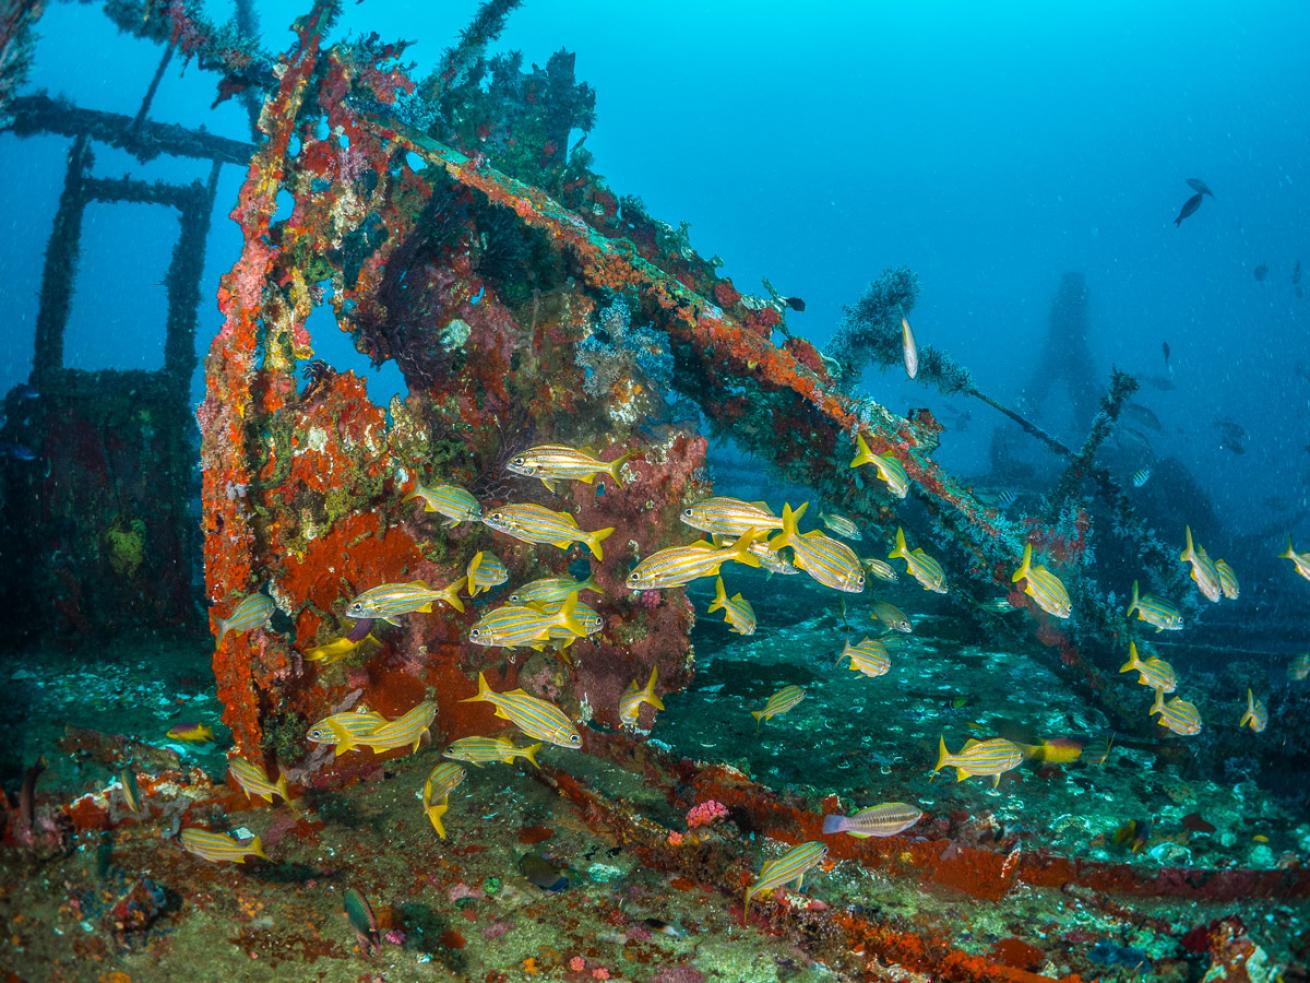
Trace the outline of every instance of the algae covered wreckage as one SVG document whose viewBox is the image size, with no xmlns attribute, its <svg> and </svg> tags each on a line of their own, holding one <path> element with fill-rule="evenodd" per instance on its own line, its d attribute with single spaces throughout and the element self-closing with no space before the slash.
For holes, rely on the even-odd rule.
<svg viewBox="0 0 1310 983">
<path fill-rule="evenodd" d="M 218 74 L 220 95 L 246 100 L 255 130 L 251 145 L 148 120 L 153 85 L 135 119 L 14 92 L 39 5 L 5 21 L 3 115 L 14 132 L 72 136 L 68 173 L 46 260 L 33 380 L 43 409 L 7 419 L 70 451 L 43 476 L 6 469 L 6 525 L 36 558 L 43 532 L 59 525 L 65 559 L 40 558 L 24 599 L 29 625 L 74 632 L 190 619 L 187 390 L 204 240 L 216 179 L 182 189 L 92 177 L 96 140 L 138 156 L 188 155 L 247 170 L 231 219 L 241 228 L 242 252 L 216 289 L 224 321 L 204 360 L 205 395 L 198 411 L 205 594 L 216 639 L 212 668 L 233 757 L 290 780 L 294 801 L 256 810 L 246 782 L 213 787 L 201 772 L 84 734 L 73 742 L 121 776 L 115 789 L 63 803 L 38 799 L 35 770 L 6 816 L 14 864 L 98 849 L 97 888 L 73 899 L 111 928 L 84 950 L 105 963 L 187 938 L 187 907 L 239 924 L 236 952 L 280 964 L 322 956 L 430 963 L 470 978 L 772 978 L 754 959 L 808 974 L 819 963 L 853 978 L 1036 979 L 1088 971 L 1089 939 L 1134 971 L 1133 953 L 1223 979 L 1259 978 L 1266 956 L 1222 902 L 1259 899 L 1274 920 L 1310 890 L 1300 860 L 1258 867 L 1145 869 L 1128 857 L 1064 856 L 986 816 L 953 811 L 888 839 L 826 838 L 835 870 L 827 903 L 778 893 L 740 909 L 768 839 L 790 846 L 818 840 L 837 798 L 770 788 L 727 764 L 702 764 L 623 730 L 622 697 L 655 673 L 660 695 L 683 691 L 693 678 L 695 610 L 683 591 L 627 590 L 634 562 L 692 539 L 680 513 L 714 492 L 705 464 L 710 439 L 733 439 L 787 481 L 855 520 L 932 544 L 951 586 L 951 616 L 1018 648 L 1153 756 L 1158 727 L 1116 677 L 1132 626 L 1088 562 L 1091 543 L 1133 554 L 1153 589 L 1179 588 L 1186 575 L 1096 457 L 1137 383 L 1117 372 L 1076 451 L 977 389 L 967 372 L 931 347 L 921 352 L 920 381 L 991 403 L 1047 446 L 1063 470 L 1038 507 L 1020 519 L 984 502 L 931 458 L 944 429 L 926 410 L 902 416 L 852 391 L 865 361 L 896 362 L 916 289 L 912 274 L 891 272 L 869 290 L 828 355 L 786 330 L 784 298 L 743 294 L 677 230 L 606 187 L 574 133 L 592 127 L 595 98 L 563 51 L 541 68 L 486 51 L 515 4 L 492 0 L 427 79 L 411 78 L 403 45 L 371 36 L 325 43 L 338 9 L 320 1 L 297 22 L 287 54 L 267 55 L 238 27 L 213 25 L 194 4 L 107 4 L 116 25 L 162 46 Z M 178 209 L 183 227 L 171 272 L 168 355 L 163 372 L 134 378 L 64 369 L 59 340 L 75 275 L 80 210 L 90 201 L 149 201 Z M 583 756 L 556 751 L 509 779 L 470 775 L 467 795 L 492 818 L 460 832 L 498 847 L 438 839 L 411 798 L 423 775 L 404 740 L 384 757 L 307 741 L 311 723 L 364 706 L 390 720 L 428 703 L 434 746 L 499 733 L 508 724 L 474 696 L 482 673 L 497 693 L 522 687 L 576 723 Z M 366 645 L 345 607 L 371 587 L 417 581 L 439 588 L 459 582 L 477 554 L 494 553 L 511 587 L 550 577 L 589 575 L 603 628 L 560 653 L 470 645 L 470 628 L 486 610 L 468 599 L 374 625 Z M 598 559 L 495 534 L 477 522 L 446 524 L 406 496 L 438 483 L 465 488 L 483 510 L 528 500 L 571 515 L 582 530 L 614 529 Z M 169 868 L 200 863 L 158 839 L 183 827 L 261 833 L 273 863 L 203 869 L 202 890 L 232 895 L 219 904 L 135 871 L 166 850 Z M 365 380 L 315 358 L 315 323 L 342 331 L 376 364 L 394 360 L 408 389 L 384 408 L 369 400 Z M 527 446 L 587 446 L 602 463 L 627 458 L 613 476 L 544 486 L 508 467 Z M 1011 578 L 1028 544 L 1069 584 L 1073 618 L 1048 615 Z M 41 494 L 88 464 L 67 432 L 109 449 L 98 466 L 121 508 Z M 902 467 L 912 490 L 904 502 L 852 462 L 860 443 Z M 546 892 L 573 878 L 568 915 L 505 881 L 515 871 Z M 68 587 L 67 556 L 98 564 L 93 596 Z M 263 597 L 251 631 L 220 629 L 251 596 Z M 178 498 L 141 485 L 167 463 Z M 118 443 L 125 426 L 168 437 Z M 987 933 L 955 932 L 960 909 Z M 541 820 L 568 809 L 567 832 Z M 997 614 L 998 592 L 1021 614 Z M 540 930 L 514 936 L 516 919 Z"/>
</svg>

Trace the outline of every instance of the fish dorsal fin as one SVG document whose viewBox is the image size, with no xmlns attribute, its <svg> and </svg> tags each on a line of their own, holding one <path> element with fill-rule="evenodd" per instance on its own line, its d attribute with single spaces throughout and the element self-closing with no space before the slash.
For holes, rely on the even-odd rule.
<svg viewBox="0 0 1310 983">
<path fill-rule="evenodd" d="M 521 688 L 516 688 L 516 689 L 502 693 L 501 696 L 522 696 L 527 697 L 532 695 Z"/>
<path fill-rule="evenodd" d="M 693 549 L 712 550 L 715 548 L 712 543 L 704 540 L 699 540 L 691 544 L 687 547 Z"/>
<path fill-rule="evenodd" d="M 429 590 L 431 589 L 428 583 L 424 580 L 420 579 L 409 582 L 409 586 L 418 588 L 424 590 Z"/>
<path fill-rule="evenodd" d="M 962 753 L 977 745 L 984 743 L 980 740 L 975 738 L 971 738 L 966 741 L 961 750 Z"/>
</svg>

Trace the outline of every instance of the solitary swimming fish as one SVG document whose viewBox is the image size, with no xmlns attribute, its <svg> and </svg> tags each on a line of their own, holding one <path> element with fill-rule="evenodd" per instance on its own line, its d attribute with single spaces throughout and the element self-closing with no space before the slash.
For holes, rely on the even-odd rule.
<svg viewBox="0 0 1310 983">
<path fill-rule="evenodd" d="M 622 723 L 626 726 L 634 729 L 638 727 L 640 711 L 643 704 L 649 705 L 658 711 L 664 710 L 664 704 L 654 690 L 658 679 L 657 668 L 653 665 L 645 687 L 638 688 L 636 681 L 631 682 L 619 699 L 619 716 Z"/>
<path fill-rule="evenodd" d="M 285 774 L 280 774 L 276 782 L 271 781 L 263 767 L 240 758 L 231 758 L 228 764 L 228 771 L 250 799 L 258 797 L 271 804 L 275 795 L 281 796 L 284 802 L 290 802 Z"/>
<path fill-rule="evenodd" d="M 806 694 L 805 690 L 799 686 L 792 684 L 784 687 L 772 695 L 761 710 L 750 712 L 757 722 L 757 732 L 762 721 L 770 719 L 775 716 L 789 711 L 805 698 Z"/>
<path fill-rule="evenodd" d="M 683 509 L 679 519 L 687 525 L 715 536 L 737 537 L 751 530 L 767 531 L 781 528 L 782 523 L 765 502 L 750 502 L 728 497 L 713 497 Z"/>
<path fill-rule="evenodd" d="M 909 616 L 894 605 L 884 601 L 879 601 L 874 604 L 871 617 L 884 625 L 890 630 L 907 634 L 913 632 L 913 626 Z"/>
<path fill-rule="evenodd" d="M 1131 618 L 1135 611 L 1139 619 L 1155 627 L 1157 632 L 1165 630 L 1181 630 L 1183 626 L 1182 614 L 1172 605 L 1150 595 L 1140 596 L 1138 582 L 1134 580 L 1132 599 L 1125 615 Z"/>
<path fill-rule="evenodd" d="M 576 480 L 590 484 L 597 474 L 606 473 L 621 487 L 620 469 L 633 455 L 628 452 L 611 462 L 603 462 L 587 452 L 563 445 L 540 445 L 528 449 L 512 459 L 506 466 L 509 471 L 525 476 L 539 478 L 549 490 L 554 490 L 554 481 L 559 479 Z"/>
<path fill-rule="evenodd" d="M 178 740 L 195 743 L 210 742 L 214 740 L 213 730 L 209 725 L 198 722 L 181 722 L 167 729 L 166 736 Z"/>
<path fill-rule="evenodd" d="M 247 841 L 241 842 L 226 834 L 215 833 L 194 827 L 182 829 L 180 836 L 180 843 L 185 850 L 210 861 L 226 861 L 242 863 L 250 856 L 256 856 L 266 860 L 269 859 L 263 850 L 260 837 L 256 836 Z"/>
<path fill-rule="evenodd" d="M 1071 605 L 1069 595 L 1061 580 L 1042 565 L 1032 566 L 1032 546 L 1029 542 L 1025 547 L 1021 564 L 1012 577 L 1012 582 L 1024 581 L 1023 592 L 1034 600 L 1038 607 L 1057 618 L 1066 619 L 1071 615 Z"/>
<path fill-rule="evenodd" d="M 908 321 L 904 316 L 901 321 L 903 354 L 904 363 L 908 378 L 912 380 L 917 377 L 919 366 L 919 361 L 916 342 Z"/>
<path fill-rule="evenodd" d="M 907 572 L 926 590 L 943 594 L 948 592 L 944 570 L 939 562 L 928 554 L 921 548 L 916 548 L 912 551 L 908 549 L 903 530 L 898 526 L 895 549 L 889 554 L 889 558 L 903 558 L 907 565 Z"/>
<path fill-rule="evenodd" d="M 1293 542 L 1289 534 L 1286 550 L 1278 557 L 1291 560 L 1296 572 L 1305 579 L 1310 580 L 1310 552 L 1304 553 L 1297 553 L 1294 549 Z"/>
<path fill-rule="evenodd" d="M 385 621 L 393 625 L 400 625 L 396 619 L 403 615 L 416 612 L 432 613 L 434 601 L 440 600 L 461 613 L 465 608 L 457 594 L 466 581 L 462 578 L 439 590 L 431 588 L 424 580 L 416 580 L 406 583 L 388 583 L 366 590 L 351 601 L 346 612 L 347 617 L 357 620 L 372 619 Z"/>
<path fill-rule="evenodd" d="M 822 862 L 827 853 L 827 847 L 819 841 L 810 841 L 791 848 L 778 859 L 764 863 L 757 878 L 745 891 L 743 921 L 747 918 L 750 900 L 786 885 L 794 881 L 798 890 L 803 886 L 803 878 L 810 869 Z"/>
<path fill-rule="evenodd" d="M 580 595 L 583 591 L 602 592 L 591 576 L 581 582 L 569 577 L 562 578 L 544 578 L 536 580 L 515 589 L 509 596 L 510 603 L 518 605 L 531 604 L 541 604 L 545 605 L 560 604 L 571 594 Z"/>
<path fill-rule="evenodd" d="M 424 783 L 421 800 L 422 806 L 434 829 L 442 839 L 447 838 L 442 819 L 449 807 L 449 796 L 454 789 L 465 780 L 466 772 L 462 767 L 450 761 L 443 761 L 433 767 Z"/>
<path fill-rule="evenodd" d="M 730 630 L 741 635 L 752 635 L 755 631 L 757 622 L 753 609 L 740 592 L 728 598 L 722 577 L 716 578 L 716 596 L 707 609 L 710 614 L 720 610 L 724 611 L 724 620 L 730 626 Z"/>
<path fill-rule="evenodd" d="M 365 733 L 355 733 L 345 726 L 334 722 L 328 725 L 336 739 L 336 752 L 338 756 L 357 747 L 372 747 L 374 754 L 406 746 L 411 746 L 411 753 L 417 751 L 421 741 L 428 731 L 436 717 L 437 708 L 434 702 L 426 701 L 420 703 L 397 719 L 386 722 Z"/>
<path fill-rule="evenodd" d="M 326 666 L 340 661 L 356 649 L 366 643 L 379 644 L 377 639 L 370 632 L 358 640 L 353 640 L 348 637 L 339 637 L 327 643 L 309 648 L 305 652 L 305 658 L 310 661 L 320 661 Z"/>
<path fill-rule="evenodd" d="M 1152 474 L 1151 467 L 1142 467 L 1135 472 L 1132 477 L 1132 482 L 1133 486 L 1139 488 L 1144 486 L 1149 480 Z"/>
<path fill-rule="evenodd" d="M 482 520 L 482 506 L 469 492 L 459 486 L 449 485 L 426 486 L 418 483 L 413 491 L 404 498 L 405 503 L 419 498 L 424 502 L 424 512 L 437 512 L 446 517 L 445 527 L 450 528 L 464 522 L 476 522 Z"/>
<path fill-rule="evenodd" d="M 517 758 L 522 757 L 532 763 L 534 767 L 540 768 L 535 756 L 543 744 L 537 743 L 524 747 L 518 747 L 510 737 L 481 737 L 474 736 L 459 739 L 451 743 L 444 752 L 444 756 L 451 759 L 465 762 L 478 767 L 486 763 L 496 762 L 510 764 Z"/>
<path fill-rule="evenodd" d="M 1109 759 L 1114 744 L 1112 736 L 1103 736 L 1092 741 L 1084 751 L 1083 759 L 1098 767 L 1103 767 Z"/>
<path fill-rule="evenodd" d="M 893 567 L 884 560 L 871 557 L 861 558 L 861 562 L 867 571 L 880 580 L 893 583 L 898 581 L 899 576 Z"/>
<path fill-rule="evenodd" d="M 783 513 L 783 530 L 768 543 L 776 551 L 788 546 L 792 549 L 795 564 L 819 583 L 845 592 L 858 593 L 863 591 L 865 583 L 862 564 L 850 547 L 816 530 L 803 534 L 798 534 L 797 523 L 808 507 L 807 503 L 794 511 L 785 503 Z"/>
<path fill-rule="evenodd" d="M 631 590 L 639 591 L 665 589 L 683 586 L 703 576 L 717 576 L 723 563 L 729 560 L 758 568 L 761 561 L 749 551 L 758 534 L 758 530 L 749 530 L 736 540 L 731 546 L 716 548 L 709 542 L 701 541 L 685 546 L 668 547 L 642 559 L 630 573 L 625 584 Z"/>
<path fill-rule="evenodd" d="M 846 833 L 856 838 L 885 837 L 897 835 L 917 823 L 923 815 L 922 811 L 904 802 L 889 802 L 861 810 L 850 816 L 829 815 L 824 817 L 823 834 L 828 835 Z"/>
<path fill-rule="evenodd" d="M 1124 672 L 1136 671 L 1140 673 L 1138 683 L 1166 693 L 1173 693 L 1177 687 L 1177 675 L 1170 663 L 1157 657 L 1151 657 L 1144 661 L 1140 659 L 1135 642 L 1130 642 L 1129 661 L 1124 664 L 1119 671 Z"/>
<path fill-rule="evenodd" d="M 1164 695 L 1162 690 L 1156 689 L 1155 694 L 1155 701 L 1149 712 L 1150 715 L 1159 714 L 1159 724 L 1177 734 L 1184 736 L 1192 736 L 1203 730 L 1199 711 L 1195 705 L 1176 696 L 1166 703 L 1163 699 Z"/>
<path fill-rule="evenodd" d="M 1267 709 L 1261 701 L 1254 700 L 1252 690 L 1248 688 L 1247 698 L 1247 708 L 1239 723 L 1239 727 L 1249 726 L 1252 731 L 1258 733 L 1263 732 L 1266 728 L 1268 720 Z"/>
<path fill-rule="evenodd" d="M 489 702 L 495 707 L 495 715 L 512 722 L 528 736 L 568 748 L 580 748 L 582 741 L 581 735 L 571 721 L 558 707 L 546 700 L 533 696 L 520 688 L 502 693 L 497 693 L 491 689 L 485 678 L 485 674 L 480 672 L 478 679 L 478 691 L 476 695 L 460 702 Z"/>
<path fill-rule="evenodd" d="M 227 619 L 216 618 L 216 624 L 219 630 L 218 640 L 219 644 L 229 631 L 241 633 L 266 626 L 270 621 L 274 611 L 274 604 L 269 597 L 261 593 L 255 593 L 247 596 L 240 601 Z"/>
<path fill-rule="evenodd" d="M 945 767 L 956 767 L 958 782 L 975 775 L 993 776 L 994 786 L 998 786 L 1002 774 L 1019 766 L 1023 759 L 1022 749 L 1013 742 L 1000 737 L 981 741 L 973 739 L 967 740 L 959 754 L 949 754 L 942 736 L 939 745 L 939 757 L 933 773 Z"/>
<path fill-rule="evenodd" d="M 1288 668 L 1288 676 L 1293 680 L 1299 682 L 1304 681 L 1310 677 L 1310 654 L 1302 654 L 1293 658 L 1290 662 Z"/>
<path fill-rule="evenodd" d="M 1189 526 L 1186 526 L 1186 547 L 1180 555 L 1180 561 L 1191 563 L 1191 578 L 1197 585 L 1203 595 L 1212 602 L 1218 602 L 1223 594 L 1217 569 L 1205 550 L 1195 546 Z"/>
<path fill-rule="evenodd" d="M 483 523 L 491 528 L 525 542 L 550 545 L 566 550 L 575 542 L 584 543 L 597 560 L 604 560 L 601 542 L 615 531 L 610 527 L 589 532 L 580 529 L 575 518 L 569 513 L 555 511 L 533 503 L 518 503 L 501 506 L 484 516 Z"/>
<path fill-rule="evenodd" d="M 1199 192 L 1186 200 L 1183 204 L 1178 215 L 1175 219 L 1175 227 L 1180 226 L 1182 222 L 1196 212 L 1202 203 L 1204 194 Z"/>
<path fill-rule="evenodd" d="M 1214 562 L 1223 596 L 1231 600 L 1236 600 L 1240 594 L 1240 585 L 1235 573 L 1229 564 L 1223 558 Z"/>
<path fill-rule="evenodd" d="M 503 562 L 494 554 L 484 551 L 477 551 L 471 559 L 466 570 L 467 593 L 471 597 L 507 582 L 509 578 L 509 573 Z"/>
<path fill-rule="evenodd" d="M 890 492 L 898 498 L 905 499 L 909 488 L 909 478 L 903 466 L 893 456 L 876 454 L 869 447 L 862 434 L 856 434 L 858 452 L 849 467 L 856 468 L 865 464 L 873 464 L 880 479 L 887 485 Z"/>
<path fill-rule="evenodd" d="M 839 536 L 849 540 L 856 541 L 862 539 L 862 534 L 854 522 L 848 518 L 839 514 L 824 512 L 819 512 L 819 519 L 825 527 Z"/>
<path fill-rule="evenodd" d="M 142 805 L 142 797 L 135 773 L 130 766 L 120 769 L 119 780 L 121 790 L 121 794 L 125 804 L 132 813 L 140 813 Z"/>
<path fill-rule="evenodd" d="M 881 642 L 866 637 L 855 647 L 846 642 L 838 658 L 838 664 L 842 658 L 850 658 L 849 668 L 870 677 L 876 677 L 886 674 L 890 667 L 890 657 L 887 649 Z"/>
</svg>

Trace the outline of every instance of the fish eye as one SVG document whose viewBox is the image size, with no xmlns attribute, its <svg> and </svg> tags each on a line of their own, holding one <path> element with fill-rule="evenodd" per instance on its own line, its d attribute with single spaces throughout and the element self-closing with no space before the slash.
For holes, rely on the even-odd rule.
<svg viewBox="0 0 1310 983">
<path fill-rule="evenodd" d="M 581 743 L 581 736 L 575 733 L 569 736 L 569 740 L 570 744 L 576 745 Z"/>
<path fill-rule="evenodd" d="M 476 638 L 480 637 L 481 633 L 480 629 L 475 628 L 470 630 L 470 638 Z"/>
<path fill-rule="evenodd" d="M 524 458 L 520 456 L 513 459 L 512 464 L 515 466 L 521 467 L 526 463 Z"/>
<path fill-rule="evenodd" d="M 694 510 L 691 508 L 687 508 L 683 510 L 683 515 L 689 517 L 694 516 Z"/>
</svg>

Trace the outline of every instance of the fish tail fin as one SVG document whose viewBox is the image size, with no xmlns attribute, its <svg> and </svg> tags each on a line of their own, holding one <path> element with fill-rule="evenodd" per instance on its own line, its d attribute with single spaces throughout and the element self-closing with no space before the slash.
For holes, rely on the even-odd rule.
<svg viewBox="0 0 1310 983">
<path fill-rule="evenodd" d="M 588 534 L 585 540 L 591 553 L 595 556 L 597 560 L 603 560 L 603 553 L 600 543 L 615 532 L 615 527 L 608 527 L 603 529 L 597 530 Z"/>
<path fill-rule="evenodd" d="M 587 578 L 579 584 L 575 593 L 580 594 L 587 589 L 599 594 L 604 592 L 594 578 L 594 574 L 589 574 Z"/>
<path fill-rule="evenodd" d="M 442 590 L 441 599 L 458 612 L 463 613 L 465 609 L 462 601 L 459 596 L 459 592 L 467 585 L 468 577 L 461 577 Z"/>
<path fill-rule="evenodd" d="M 1164 693 L 1163 689 L 1157 688 L 1154 690 L 1155 696 L 1154 703 L 1148 712 L 1148 716 L 1163 712 L 1163 697 Z"/>
<path fill-rule="evenodd" d="M 1245 727 L 1254 720 L 1253 694 L 1252 690 L 1248 687 L 1247 696 L 1247 708 L 1239 723 L 1239 728 Z"/>
<path fill-rule="evenodd" d="M 260 836 L 255 836 L 248 846 L 250 853 L 267 861 L 270 860 L 263 848 Z"/>
<path fill-rule="evenodd" d="M 751 886 L 747 886 L 744 893 L 743 910 L 742 923 L 744 927 L 748 923 L 749 905 L 753 892 Z"/>
<path fill-rule="evenodd" d="M 1189 526 L 1185 527 L 1186 541 L 1186 547 L 1180 555 L 1179 560 L 1185 562 L 1190 561 L 1196 558 L 1196 554 L 1192 534 Z"/>
<path fill-rule="evenodd" d="M 846 817 L 839 815 L 829 815 L 824 817 L 822 833 L 826 835 L 831 835 L 845 831 Z"/>
<path fill-rule="evenodd" d="M 623 465 L 633 458 L 634 452 L 628 451 L 615 460 L 607 464 L 606 470 L 618 487 L 622 487 L 623 484 L 620 472 Z"/>
<path fill-rule="evenodd" d="M 731 559 L 739 563 L 756 568 L 760 567 L 760 561 L 750 552 L 750 548 L 762 531 L 757 528 L 752 528 L 743 533 L 735 542 L 731 548 L 733 555 Z"/>
<path fill-rule="evenodd" d="M 216 626 L 219 630 L 217 641 L 220 645 L 229 629 L 229 624 L 227 620 L 215 617 Z M 1290 549 L 1290 538 L 1289 540 L 1289 551 Z"/>
<path fill-rule="evenodd" d="M 874 455 L 861 433 L 856 433 L 857 449 L 857 453 L 855 457 L 851 462 L 850 467 L 855 468 L 865 464 L 871 463 L 874 459 Z"/>
<path fill-rule="evenodd" d="M 543 747 L 543 743 L 535 743 L 523 748 L 519 750 L 520 755 L 530 761 L 532 765 L 540 770 L 540 765 L 537 760 L 536 756 L 539 750 Z"/>
<path fill-rule="evenodd" d="M 751 715 L 756 719 L 756 732 L 759 732 L 761 723 L 763 718 L 763 711 L 751 711 Z"/>
<path fill-rule="evenodd" d="M 1134 642 L 1130 642 L 1130 647 L 1129 660 L 1120 668 L 1119 672 L 1127 672 L 1140 668 L 1141 664 L 1137 648 Z"/>
<path fill-rule="evenodd" d="M 356 745 L 350 732 L 334 721 L 329 721 L 328 726 L 336 738 L 336 755 L 339 756 L 353 749 Z"/>
<path fill-rule="evenodd" d="M 1291 559 L 1295 559 L 1295 554 L 1292 537 L 1289 534 L 1287 538 L 1287 545 L 1285 551 L 1279 555 L 1279 558 Z"/>
<path fill-rule="evenodd" d="M 484 672 L 479 672 L 478 681 L 478 692 L 472 697 L 463 699 L 459 702 L 474 702 L 479 701 L 492 702 L 491 697 L 495 695 L 486 680 Z"/>
<path fill-rule="evenodd" d="M 1133 584 L 1131 601 L 1126 613 L 1127 617 L 1131 617 L 1133 613 L 1139 609 L 1140 596 L 1139 595 L 1139 582 L 1135 580 Z"/>
<path fill-rule="evenodd" d="M 561 606 L 558 613 L 559 624 L 575 635 L 583 637 L 586 633 L 586 627 L 576 618 L 577 600 L 577 592 L 569 594 Z"/>
<path fill-rule="evenodd" d="M 935 772 L 939 771 L 948 764 L 950 756 L 944 741 L 944 735 L 939 737 L 939 756 L 936 764 L 933 770 Z"/>
<path fill-rule="evenodd" d="M 908 549 L 903 530 L 903 528 L 897 527 L 895 547 L 888 558 L 903 558 L 908 556 Z"/>
<path fill-rule="evenodd" d="M 1021 564 L 1012 577 L 1012 582 L 1017 582 L 1027 577 L 1031 569 L 1032 551 L 1032 543 L 1026 543 Z"/>
<path fill-rule="evenodd" d="M 420 483 L 416 482 L 414 489 L 403 497 L 402 502 L 407 503 L 417 499 L 423 498 L 423 487 Z M 424 500 L 425 511 L 436 511 Z"/>
<path fill-rule="evenodd" d="M 721 576 L 716 578 L 716 590 L 715 597 L 707 609 L 708 613 L 712 613 L 726 607 L 727 601 L 727 596 L 723 580 Z"/>
<path fill-rule="evenodd" d="M 662 699 L 655 693 L 655 689 L 658 679 L 657 666 L 652 666 L 651 673 L 645 686 L 642 692 L 643 701 L 656 709 L 661 711 L 665 709 Z"/>
<path fill-rule="evenodd" d="M 284 802 L 290 803 L 290 797 L 285 774 L 280 774 L 278 779 L 274 786 L 278 794 L 283 798 Z"/>
<path fill-rule="evenodd" d="M 427 815 L 434 829 L 442 839 L 446 839 L 447 837 L 442 818 L 449 808 L 448 801 L 436 804 L 431 804 L 426 808 Z"/>
</svg>

